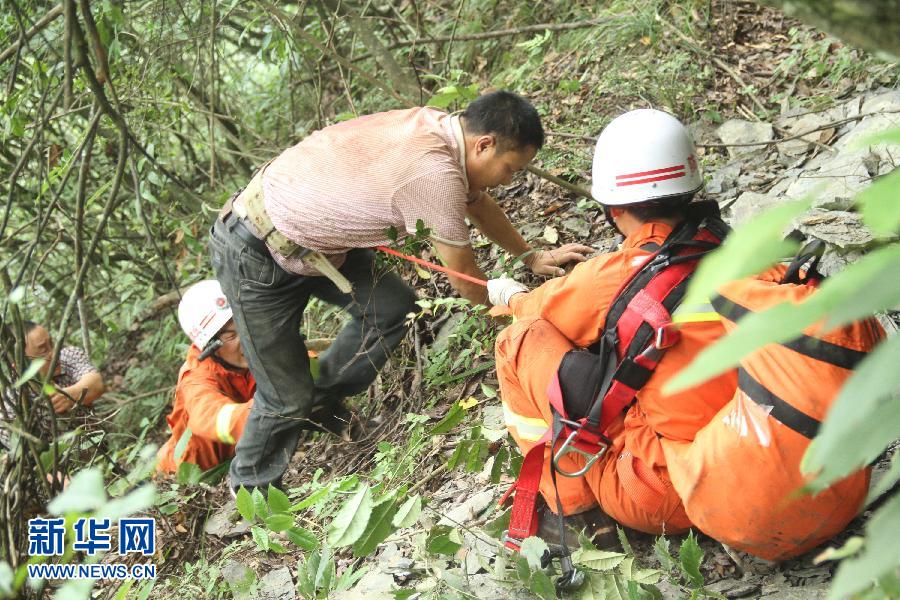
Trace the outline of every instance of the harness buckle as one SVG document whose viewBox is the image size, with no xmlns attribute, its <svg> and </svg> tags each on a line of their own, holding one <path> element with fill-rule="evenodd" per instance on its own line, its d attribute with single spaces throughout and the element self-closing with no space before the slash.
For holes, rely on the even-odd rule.
<svg viewBox="0 0 900 600">
<path fill-rule="evenodd" d="M 562 476 L 572 478 L 583 476 L 605 453 L 608 448 L 608 443 L 598 443 L 598 451 L 595 453 L 588 452 L 577 448 L 574 444 L 575 439 L 580 430 L 581 425 L 572 421 L 562 420 L 568 425 L 578 426 L 573 429 L 557 452 L 553 455 L 552 464 L 553 468 Z M 586 459 L 585 467 L 573 472 L 567 472 L 560 468 L 559 461 L 567 454 L 574 452 L 582 456 Z"/>
<path fill-rule="evenodd" d="M 670 322 L 665 324 L 657 329 L 654 343 L 655 349 L 662 350 L 672 347 L 679 341 L 681 336 L 680 332 L 675 324 Z"/>
</svg>

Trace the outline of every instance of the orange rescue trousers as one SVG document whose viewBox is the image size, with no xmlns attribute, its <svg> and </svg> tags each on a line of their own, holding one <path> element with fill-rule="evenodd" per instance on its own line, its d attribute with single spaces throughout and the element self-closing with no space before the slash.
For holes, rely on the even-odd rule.
<svg viewBox="0 0 900 600">
<path fill-rule="evenodd" d="M 634 529 L 654 534 L 683 532 L 691 526 L 680 500 L 672 487 L 664 464 L 648 465 L 634 455 L 634 449 L 660 445 L 656 434 L 645 422 L 637 406 L 631 408 L 623 419 L 613 425 L 609 433 L 613 444 L 583 477 L 571 478 L 556 475 L 556 491 L 551 478 L 550 447 L 546 449 L 540 491 L 551 510 L 556 511 L 556 495 L 558 491 L 564 514 L 575 514 L 597 506 L 621 524 Z M 509 430 L 524 456 L 544 434 L 553 421 L 546 390 L 564 354 L 575 347 L 559 330 L 546 320 L 538 318 L 526 318 L 519 320 L 501 333 L 496 344 L 496 362 L 505 419 Z M 585 465 L 585 458 L 575 453 L 570 453 L 561 458 L 560 467 L 567 472 L 577 471 Z"/>
</svg>

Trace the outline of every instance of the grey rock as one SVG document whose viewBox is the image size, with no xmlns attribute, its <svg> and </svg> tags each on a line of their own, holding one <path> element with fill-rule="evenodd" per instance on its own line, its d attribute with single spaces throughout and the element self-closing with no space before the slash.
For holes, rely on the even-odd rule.
<svg viewBox="0 0 900 600">
<path fill-rule="evenodd" d="M 785 124 L 784 129 L 787 136 L 791 136 L 822 127 L 831 122 L 827 117 L 817 113 L 811 113 L 802 116 Z M 819 139 L 821 132 L 815 131 L 797 139 L 787 141 L 778 145 L 778 149 L 780 153 L 790 156 L 796 156 L 804 154 L 813 148 L 814 145 Z"/>
<path fill-rule="evenodd" d="M 700 144 L 717 143 L 716 131 L 717 129 L 716 125 L 708 121 L 699 120 L 687 125 L 687 128 L 692 138 L 696 144 Z"/>
<path fill-rule="evenodd" d="M 819 209 L 814 209 L 797 221 L 797 229 L 806 236 L 823 240 L 830 245 L 843 250 L 856 250 L 866 248 L 874 239 L 873 234 L 862 222 L 860 215 L 844 211 L 830 211 Z"/>
<path fill-rule="evenodd" d="M 482 410 L 482 416 L 483 426 L 492 429 L 501 429 L 505 428 L 505 424 L 502 407 L 498 403 L 494 404 L 486 404 Z"/>
<path fill-rule="evenodd" d="M 711 173 L 709 181 L 706 185 L 706 192 L 709 194 L 721 194 L 727 190 L 732 189 L 736 186 L 737 180 L 741 173 L 742 165 L 741 161 L 736 161 L 716 170 Z"/>
<path fill-rule="evenodd" d="M 814 172 L 809 172 L 798 178 L 788 189 L 785 194 L 790 199 L 802 199 L 808 197 L 814 197 L 820 203 L 825 205 L 836 200 L 840 202 L 852 199 L 856 194 L 867 186 L 871 179 L 863 159 L 864 155 L 838 155 L 826 163 L 818 170 Z"/>
<path fill-rule="evenodd" d="M 334 600 L 357 600 L 361 598 L 366 598 L 366 600 L 386 600 L 393 599 L 393 592 L 396 588 L 393 575 L 384 572 L 378 569 L 370 569 L 357 583 L 354 587 L 349 590 L 338 592 L 333 592 L 329 595 L 329 599 Z"/>
<path fill-rule="evenodd" d="M 236 537 L 248 532 L 251 525 L 241 518 L 237 512 L 235 503 L 232 499 L 218 511 L 208 518 L 204 526 L 204 533 L 222 538 Z"/>
<path fill-rule="evenodd" d="M 224 580 L 228 585 L 235 599 L 240 600 L 247 598 L 253 585 L 256 581 L 256 575 L 250 568 L 243 564 L 233 560 L 226 563 L 221 570 L 221 574 Z"/>
<path fill-rule="evenodd" d="M 865 99 L 862 105 L 862 113 L 889 111 L 900 111 L 900 90 L 889 91 L 889 92 L 873 94 Z"/>
<path fill-rule="evenodd" d="M 780 600 L 820 600 L 828 595 L 829 584 L 821 584 L 799 587 L 791 587 L 780 584 L 770 584 L 762 586 L 760 598 L 770 598 Z"/>
<path fill-rule="evenodd" d="M 735 119 L 731 119 L 722 124 L 717 130 L 717 134 L 724 144 L 743 144 L 765 142 L 774 140 L 774 131 L 772 125 L 768 123 L 759 123 Z M 733 157 L 757 152 L 766 148 L 765 144 L 757 146 L 728 146 L 729 155 Z"/>
<path fill-rule="evenodd" d="M 706 586 L 707 590 L 719 593 L 730 599 L 735 598 L 758 597 L 762 586 L 759 581 L 743 581 L 730 579 L 726 579 Z"/>
<path fill-rule="evenodd" d="M 447 525 L 465 524 L 473 520 L 478 516 L 483 513 L 494 500 L 494 491 L 491 489 L 484 489 L 472 495 L 460 505 L 453 508 L 439 522 L 438 524 Z"/>
<path fill-rule="evenodd" d="M 472 594 L 482 600 L 533 600 L 535 597 L 532 593 L 525 590 L 516 584 L 511 584 L 498 581 L 490 573 L 484 573 L 465 578 L 466 585 L 465 586 L 467 592 Z"/>
<path fill-rule="evenodd" d="M 259 585 L 255 593 L 250 593 L 249 600 L 295 600 L 297 597 L 296 592 L 296 588 L 288 567 L 280 567 L 268 573 L 260 580 Z"/>
<path fill-rule="evenodd" d="M 449 317 L 439 330 L 431 347 L 431 352 L 438 353 L 447 348 L 452 338 L 456 333 L 459 325 L 467 316 L 465 312 L 456 312 Z"/>
<path fill-rule="evenodd" d="M 762 194 L 754 192 L 744 192 L 739 196 L 737 200 L 730 208 L 730 224 L 733 226 L 738 226 L 752 218 L 754 216 L 781 202 L 780 198 L 766 194 Z"/>
</svg>

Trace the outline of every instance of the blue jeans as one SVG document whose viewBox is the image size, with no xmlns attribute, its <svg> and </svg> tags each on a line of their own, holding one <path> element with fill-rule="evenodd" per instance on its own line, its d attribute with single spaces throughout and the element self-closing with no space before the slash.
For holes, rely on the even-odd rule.
<svg viewBox="0 0 900 600">
<path fill-rule="evenodd" d="M 341 293 L 330 280 L 321 276 L 301 276 L 283 270 L 269 255 L 249 245 L 234 232 L 236 221 L 233 215 L 225 224 L 218 218 L 211 231 L 209 246 L 213 268 L 234 313 L 234 319 L 244 353 L 257 385 L 253 405 L 230 468 L 231 487 L 278 485 L 295 450 L 301 431 L 309 425 L 307 418 L 313 406 L 328 405 L 365 390 L 375 378 L 391 352 L 406 335 L 406 314 L 416 311 L 415 292 L 394 273 L 377 274 L 374 267 L 374 252 L 367 249 L 352 249 L 340 271 L 354 285 L 351 294 Z M 300 329 L 303 313 L 311 296 L 345 309 L 353 317 L 319 359 L 320 372 L 315 384 L 310 374 L 308 354 Z"/>
</svg>

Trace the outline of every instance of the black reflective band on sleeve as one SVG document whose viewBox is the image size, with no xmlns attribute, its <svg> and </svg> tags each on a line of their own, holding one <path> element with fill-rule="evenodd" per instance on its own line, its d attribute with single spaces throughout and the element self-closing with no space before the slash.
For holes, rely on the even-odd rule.
<svg viewBox="0 0 900 600">
<path fill-rule="evenodd" d="M 781 423 L 807 438 L 811 439 L 816 436 L 821 423 L 817 420 L 800 411 L 774 394 L 757 381 L 742 368 L 738 368 L 738 387 L 752 400 L 759 405 L 772 407 L 770 415 Z"/>
<path fill-rule="evenodd" d="M 828 342 L 812 336 L 802 335 L 794 339 L 779 344 L 810 358 L 849 370 L 854 369 L 856 365 L 866 357 L 868 353 L 848 348 Z M 734 322 L 753 311 L 721 296 L 716 296 L 710 301 L 713 307 L 720 316 Z"/>
</svg>

